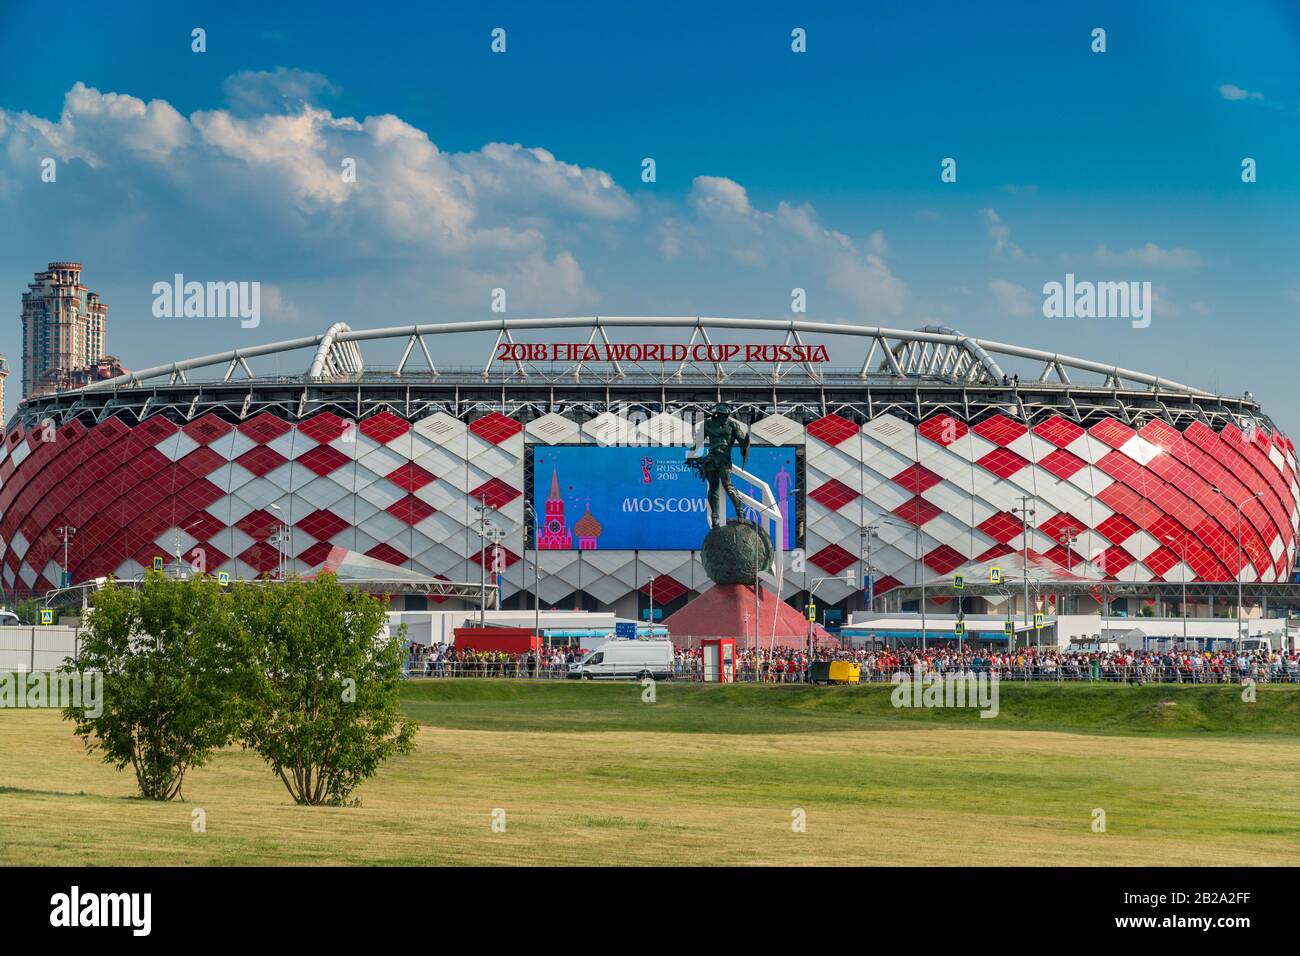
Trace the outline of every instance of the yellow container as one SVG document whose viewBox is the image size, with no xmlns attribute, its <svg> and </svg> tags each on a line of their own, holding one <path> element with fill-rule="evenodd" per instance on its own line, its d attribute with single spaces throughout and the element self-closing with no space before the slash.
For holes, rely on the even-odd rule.
<svg viewBox="0 0 1300 956">
<path fill-rule="evenodd" d="M 830 682 L 847 683 L 857 683 L 860 679 L 860 665 L 856 663 L 847 661 L 834 661 L 830 663 L 829 678 Z"/>
</svg>

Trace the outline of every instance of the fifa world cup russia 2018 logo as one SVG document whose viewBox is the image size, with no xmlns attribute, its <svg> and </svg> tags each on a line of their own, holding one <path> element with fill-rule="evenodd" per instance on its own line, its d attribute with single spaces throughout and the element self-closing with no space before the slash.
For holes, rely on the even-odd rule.
<svg viewBox="0 0 1300 956">
<path fill-rule="evenodd" d="M 654 463 L 652 457 L 643 457 L 641 461 L 642 477 L 642 483 L 647 485 L 652 483 L 651 469 Z"/>
</svg>

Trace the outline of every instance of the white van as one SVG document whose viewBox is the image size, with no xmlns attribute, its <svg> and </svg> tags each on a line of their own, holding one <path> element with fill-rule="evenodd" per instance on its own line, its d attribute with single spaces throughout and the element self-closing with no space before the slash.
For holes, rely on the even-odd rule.
<svg viewBox="0 0 1300 956">
<path fill-rule="evenodd" d="M 570 665 L 566 676 L 571 679 L 631 679 L 648 677 L 658 680 L 666 680 L 672 678 L 673 648 L 672 641 L 651 639 L 624 640 L 608 640 L 592 649 L 579 660 Z"/>
</svg>

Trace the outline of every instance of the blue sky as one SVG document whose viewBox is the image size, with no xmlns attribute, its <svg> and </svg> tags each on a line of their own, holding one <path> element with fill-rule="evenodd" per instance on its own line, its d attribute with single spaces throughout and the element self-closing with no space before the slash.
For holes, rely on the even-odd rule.
<svg viewBox="0 0 1300 956">
<path fill-rule="evenodd" d="M 133 4 L 127 12 L 70 1 L 53 24 L 44 4 L 0 3 L 0 291 L 9 290 L 12 321 L 0 325 L 0 349 L 19 365 L 19 295 L 33 272 L 55 257 L 82 260 L 87 283 L 109 302 L 109 349 L 132 367 L 305 334 L 341 319 L 356 327 L 487 317 L 490 289 L 506 288 L 510 315 L 697 314 L 785 318 L 793 286 L 808 290 L 808 318 L 907 328 L 940 322 L 979 335 L 1126 365 L 1206 387 L 1253 392 L 1285 430 L 1300 432 L 1300 402 L 1293 375 L 1300 277 L 1300 3 L 819 4 L 759 3 L 702 12 L 695 4 L 507 4 L 389 13 L 358 4 Z M 262 326 L 153 317 L 151 285 L 178 272 L 199 280 L 258 280 L 264 287 Z M 1152 324 L 1042 317 L 1042 286 L 1069 273 L 1098 281 L 1151 281 L 1157 296 Z M 358 183 L 344 188 L 337 171 L 340 156 L 358 159 Z M 507 53 L 489 52 L 492 28 L 507 29 Z M 39 161 L 56 158 L 58 182 L 41 183 Z M 957 183 L 939 181 L 942 158 L 957 159 Z M 792 28 L 807 30 L 808 53 L 790 52 Z M 1258 183 L 1241 183 L 1240 161 L 1257 160 Z M 207 53 L 190 52 L 190 30 L 207 30 Z M 1092 28 L 1107 30 L 1107 52 L 1090 52 Z M 641 160 L 656 159 L 657 183 L 640 182 Z M 479 346 L 447 361 L 481 362 Z"/>
</svg>

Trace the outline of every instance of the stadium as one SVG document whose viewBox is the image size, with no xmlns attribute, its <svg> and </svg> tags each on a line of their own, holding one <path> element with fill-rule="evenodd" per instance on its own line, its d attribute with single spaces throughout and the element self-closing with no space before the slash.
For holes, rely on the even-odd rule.
<svg viewBox="0 0 1300 956">
<path fill-rule="evenodd" d="M 357 330 L 340 323 L 317 335 L 174 362 L 24 402 L 7 425 L 0 462 L 0 578 L 9 596 L 40 595 L 59 587 L 65 568 L 73 585 L 102 577 L 137 578 L 159 558 L 245 579 L 287 571 L 306 574 L 343 552 L 430 586 L 407 588 L 406 608 L 478 600 L 465 586 L 498 575 L 502 608 L 582 608 L 639 618 L 668 616 L 709 585 L 697 551 L 707 527 L 700 486 L 684 475 L 684 459 L 704 415 L 725 401 L 751 435 L 750 469 L 771 485 L 785 518 L 783 598 L 799 607 L 809 596 L 843 616 L 879 600 L 915 611 L 919 586 L 1000 561 L 1056 570 L 1053 591 L 1096 602 L 1099 586 L 1116 602 L 1236 602 L 1239 582 L 1248 604 L 1290 603 L 1299 519 L 1295 448 L 1250 395 L 1224 395 L 1110 364 L 974 338 L 944 327 L 907 331 L 801 321 L 602 317 L 494 320 Z M 482 349 L 482 364 L 454 368 L 434 358 Z M 953 599 L 935 591 L 928 598 L 934 611 Z M 483 513 L 500 534 L 481 534 Z"/>
</svg>

